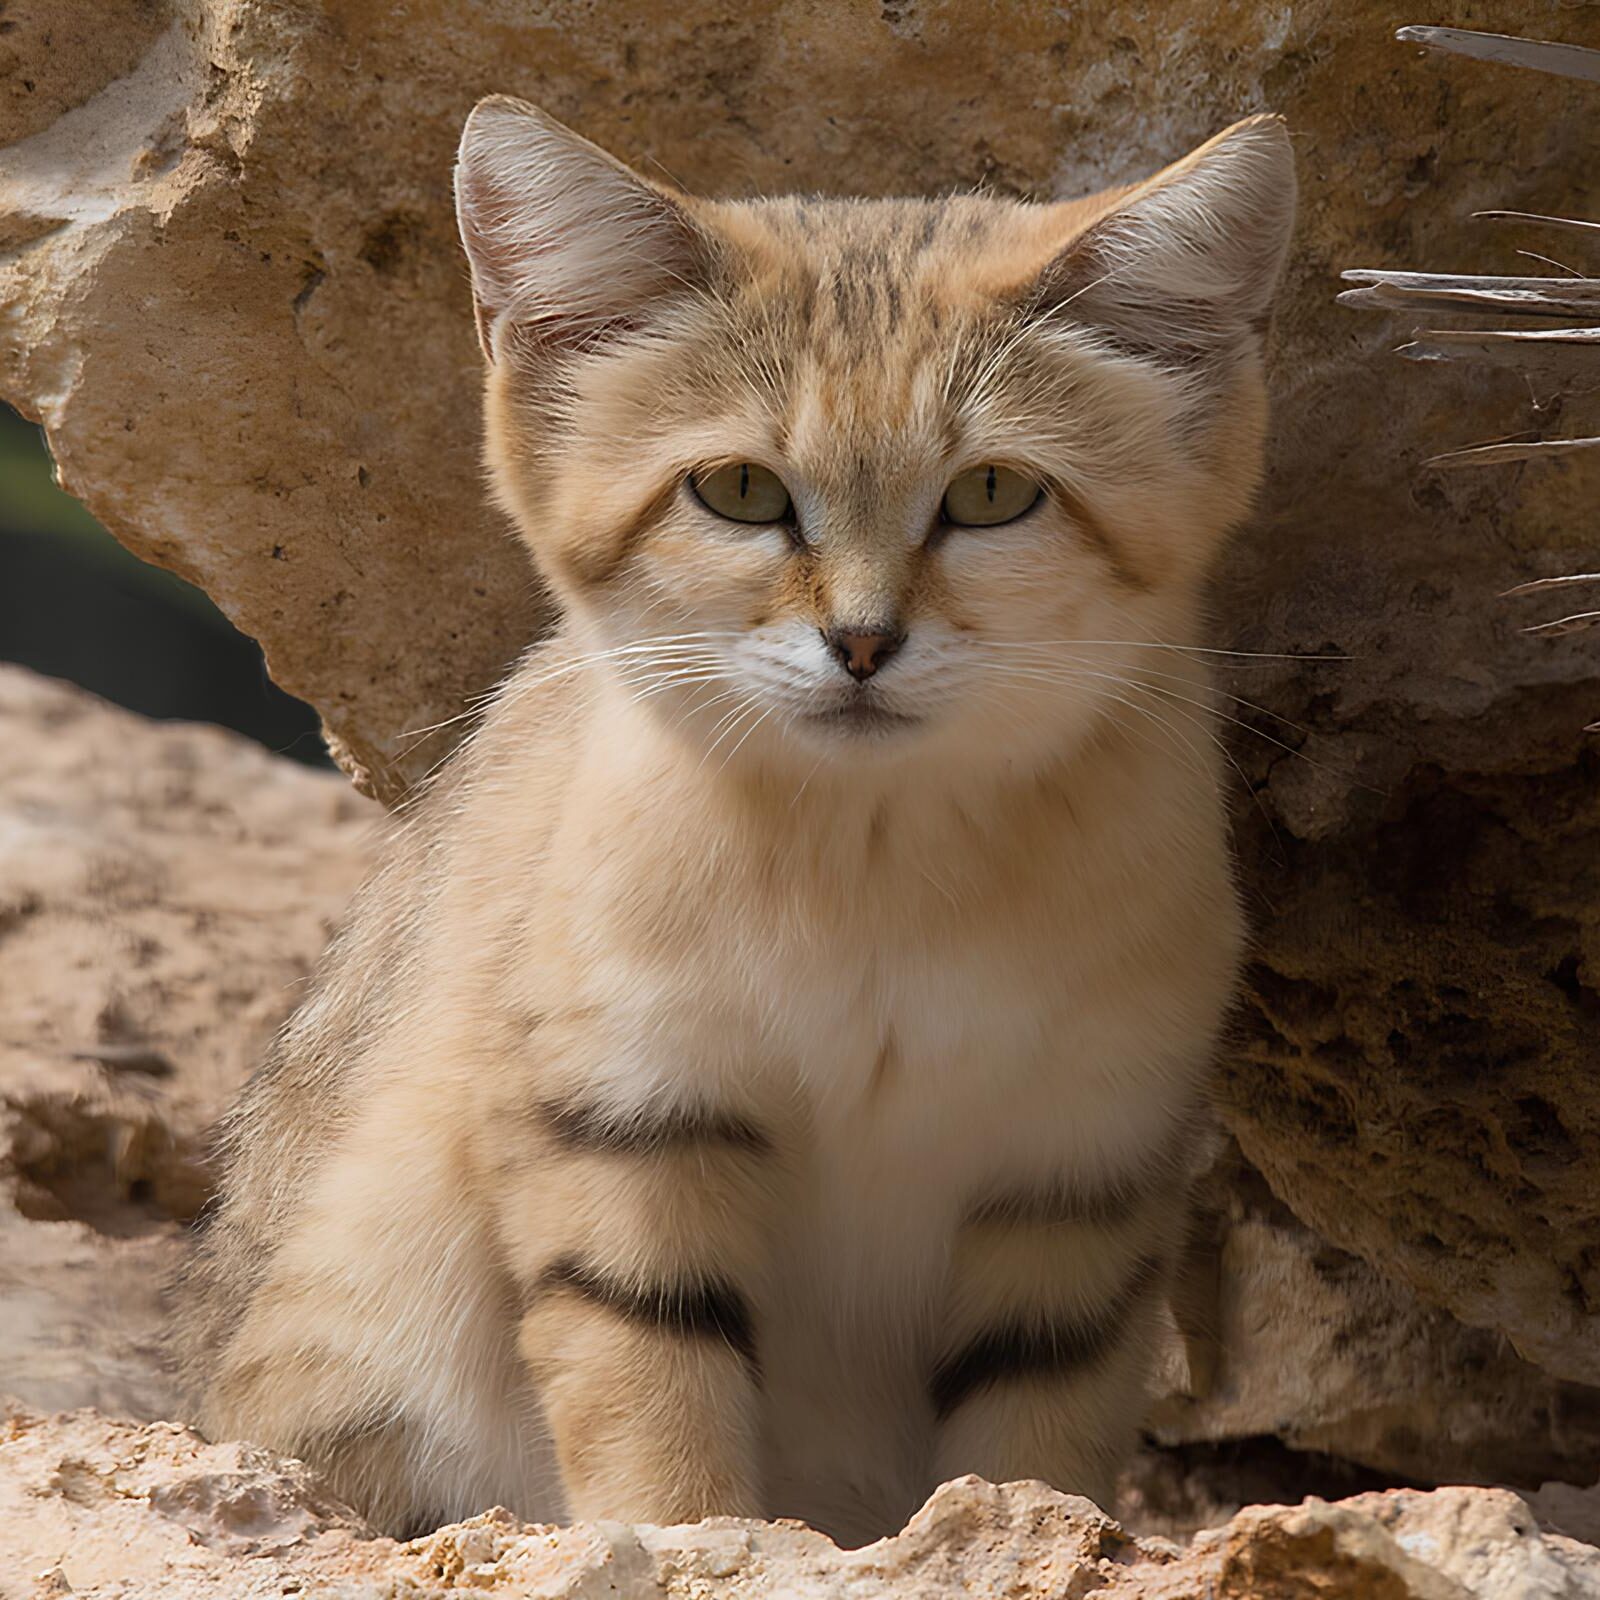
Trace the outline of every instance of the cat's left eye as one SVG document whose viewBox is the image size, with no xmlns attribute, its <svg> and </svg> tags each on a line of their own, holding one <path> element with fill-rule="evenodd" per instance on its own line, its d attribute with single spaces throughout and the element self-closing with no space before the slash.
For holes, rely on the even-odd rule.
<svg viewBox="0 0 1600 1600">
<path fill-rule="evenodd" d="M 790 514 L 790 496 L 782 481 L 769 469 L 752 462 L 739 462 L 690 474 L 690 482 L 696 496 L 711 510 L 724 518 L 745 523 L 761 524 L 782 521 Z"/>
<path fill-rule="evenodd" d="M 983 527 L 1006 523 L 1020 516 L 1037 502 L 1043 491 L 1038 483 L 1007 467 L 990 464 L 970 469 L 956 476 L 947 487 L 942 506 L 942 514 L 947 522 L 961 526 Z"/>
</svg>

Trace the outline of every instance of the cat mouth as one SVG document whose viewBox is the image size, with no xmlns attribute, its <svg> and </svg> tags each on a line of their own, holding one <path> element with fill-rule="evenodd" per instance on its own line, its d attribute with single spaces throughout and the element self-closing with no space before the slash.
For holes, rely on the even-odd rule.
<svg viewBox="0 0 1600 1600">
<path fill-rule="evenodd" d="M 849 699 L 805 714 L 809 723 L 847 734 L 862 735 L 881 735 L 914 726 L 920 718 L 888 708 L 876 697 L 859 694 Z"/>
</svg>

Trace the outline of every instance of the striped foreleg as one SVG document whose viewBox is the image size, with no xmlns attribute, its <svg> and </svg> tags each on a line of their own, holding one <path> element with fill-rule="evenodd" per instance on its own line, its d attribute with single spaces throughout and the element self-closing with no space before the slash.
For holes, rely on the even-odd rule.
<svg viewBox="0 0 1600 1600">
<path fill-rule="evenodd" d="M 1085 1193 L 1068 1186 L 1034 1192 L 1003 1192 L 984 1199 L 969 1211 L 954 1243 L 950 1299 L 940 1350 L 930 1380 L 930 1396 L 938 1423 L 935 1468 L 940 1481 L 971 1471 L 997 1482 L 1036 1478 L 1108 1505 L 1117 1472 L 1135 1443 L 1172 1243 L 1182 1226 L 1183 1194 L 1163 1169 L 1160 1180 L 1138 1193 Z"/>
<path fill-rule="evenodd" d="M 752 1292 L 761 1267 L 776 1150 L 771 1132 L 745 1116 L 705 1109 L 623 1110 L 572 1095 L 536 1105 L 526 1120 L 528 1155 L 515 1175 L 504 1215 L 524 1298 L 518 1346 L 532 1373 L 553 1436 L 571 1516 L 671 1524 L 717 1514 L 759 1515 L 761 1508 L 755 1465 L 759 1361 Z"/>
</svg>

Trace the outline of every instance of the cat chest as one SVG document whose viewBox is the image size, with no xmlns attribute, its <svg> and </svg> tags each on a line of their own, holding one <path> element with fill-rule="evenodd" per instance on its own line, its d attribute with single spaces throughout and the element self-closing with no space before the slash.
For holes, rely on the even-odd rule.
<svg viewBox="0 0 1600 1600">
<path fill-rule="evenodd" d="M 790 963 L 787 990 L 777 1009 L 781 1049 L 808 1115 L 818 1186 L 869 1195 L 875 1184 L 892 1183 L 898 1192 L 958 1193 L 982 1188 L 1016 1170 L 1040 1173 L 1116 1161 L 1164 1126 L 1172 1100 L 1186 1089 L 1183 1056 L 1193 1055 L 1194 1040 L 1179 1038 L 1147 995 L 1116 993 L 1067 961 L 1029 962 L 972 951 L 942 961 L 924 950 L 900 959 L 871 958 L 847 975 Z"/>
</svg>

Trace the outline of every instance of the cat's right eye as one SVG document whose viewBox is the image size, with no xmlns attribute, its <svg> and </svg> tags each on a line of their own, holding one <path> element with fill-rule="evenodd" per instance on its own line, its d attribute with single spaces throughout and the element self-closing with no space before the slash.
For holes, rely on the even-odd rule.
<svg viewBox="0 0 1600 1600">
<path fill-rule="evenodd" d="M 738 462 L 691 473 L 689 481 L 694 494 L 706 507 L 721 517 L 742 523 L 767 524 L 786 520 L 791 510 L 790 496 L 782 481 L 769 469 L 753 462 Z"/>
</svg>

